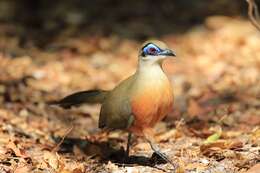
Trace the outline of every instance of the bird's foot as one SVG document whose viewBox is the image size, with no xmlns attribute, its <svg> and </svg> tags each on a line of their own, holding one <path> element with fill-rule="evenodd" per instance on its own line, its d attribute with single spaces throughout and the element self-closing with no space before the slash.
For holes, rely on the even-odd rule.
<svg viewBox="0 0 260 173">
<path fill-rule="evenodd" d="M 175 170 L 178 168 L 178 164 L 175 163 L 170 160 L 166 154 L 162 153 L 157 145 L 149 141 L 150 145 L 152 149 L 156 155 L 161 156 L 159 157 L 165 161 L 165 162 L 170 163 L 173 167 L 174 171 Z"/>
<path fill-rule="evenodd" d="M 120 162 L 124 164 L 128 164 L 130 161 L 130 159 L 129 152 L 126 152 L 125 150 L 123 157 L 122 157 Z"/>
<path fill-rule="evenodd" d="M 125 163 L 129 161 L 129 156 L 131 141 L 132 133 L 129 132 L 128 135 L 127 145 L 124 156 L 124 161 L 123 159 L 124 163 Z"/>
<path fill-rule="evenodd" d="M 174 168 L 175 169 L 178 167 L 176 163 L 173 162 L 166 156 L 167 155 L 159 151 L 154 151 L 154 153 L 151 158 L 153 160 L 157 160 L 157 162 L 160 161 L 158 162 L 165 163 L 170 163 Z"/>
</svg>

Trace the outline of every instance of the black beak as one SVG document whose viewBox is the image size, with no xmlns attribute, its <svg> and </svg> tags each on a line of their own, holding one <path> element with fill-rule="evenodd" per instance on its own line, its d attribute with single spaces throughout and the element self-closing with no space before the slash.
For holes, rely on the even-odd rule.
<svg viewBox="0 0 260 173">
<path fill-rule="evenodd" d="M 167 49 L 163 50 L 163 51 L 159 53 L 159 55 L 168 56 L 176 56 L 175 52 L 169 49 Z"/>
</svg>

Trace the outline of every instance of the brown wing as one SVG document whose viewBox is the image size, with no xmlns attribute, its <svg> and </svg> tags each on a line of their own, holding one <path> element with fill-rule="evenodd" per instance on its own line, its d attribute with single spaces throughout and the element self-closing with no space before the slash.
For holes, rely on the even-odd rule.
<svg viewBox="0 0 260 173">
<path fill-rule="evenodd" d="M 133 76 L 120 83 L 116 88 L 109 93 L 105 99 L 102 105 L 99 120 L 99 127 L 102 128 L 119 129 L 123 129 L 127 128 L 133 123 L 134 119 L 132 113 L 131 107 L 130 98 L 131 87 L 134 80 L 134 76 Z"/>
<path fill-rule="evenodd" d="M 95 103 L 101 103 L 104 101 L 106 94 L 107 96 L 108 91 L 96 90 L 89 90 L 87 91 L 83 91 L 74 93 L 68 96 L 67 96 L 59 101 L 51 103 L 51 104 L 55 104 L 60 106 L 64 108 L 69 108 L 72 106 L 77 106 L 86 103 L 94 104 Z"/>
<path fill-rule="evenodd" d="M 103 104 L 101 108 L 99 123 L 99 128 L 120 129 L 128 128 L 132 123 L 133 121 L 133 118 L 131 109 L 130 105 L 131 106 L 128 100 L 124 100 L 118 99 L 120 100 L 120 104 L 113 104 L 115 105 L 107 104 Z"/>
</svg>

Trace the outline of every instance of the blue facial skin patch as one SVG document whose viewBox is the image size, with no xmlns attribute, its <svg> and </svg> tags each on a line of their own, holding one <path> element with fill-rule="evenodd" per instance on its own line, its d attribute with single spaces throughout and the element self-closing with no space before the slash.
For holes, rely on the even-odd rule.
<svg viewBox="0 0 260 173">
<path fill-rule="evenodd" d="M 142 55 L 146 56 L 147 55 L 152 55 L 153 56 L 158 55 L 158 52 L 159 54 L 162 50 L 158 47 L 155 45 L 151 43 L 149 43 L 143 47 L 143 50 Z"/>
</svg>

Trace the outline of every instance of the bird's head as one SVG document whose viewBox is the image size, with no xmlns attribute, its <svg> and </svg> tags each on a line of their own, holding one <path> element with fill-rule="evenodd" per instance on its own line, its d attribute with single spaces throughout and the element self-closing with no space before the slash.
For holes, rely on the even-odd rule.
<svg viewBox="0 0 260 173">
<path fill-rule="evenodd" d="M 171 57 L 175 57 L 176 55 L 174 51 L 170 50 L 166 44 L 160 41 L 154 40 L 150 40 L 152 41 L 147 41 L 144 43 L 143 44 L 139 53 L 139 61 L 143 62 L 144 63 L 146 62 L 150 64 L 159 63 L 160 63 L 165 59 Z"/>
</svg>

